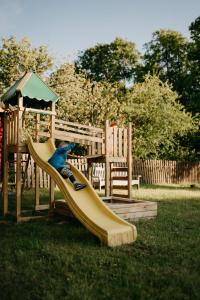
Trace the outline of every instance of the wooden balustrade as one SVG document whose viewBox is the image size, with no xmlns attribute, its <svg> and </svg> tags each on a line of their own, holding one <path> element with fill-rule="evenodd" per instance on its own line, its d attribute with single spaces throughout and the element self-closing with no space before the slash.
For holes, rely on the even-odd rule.
<svg viewBox="0 0 200 300">
<path fill-rule="evenodd" d="M 109 144 L 109 155 L 113 157 L 127 157 L 128 151 L 127 143 L 128 139 L 128 132 L 127 128 L 120 128 L 114 127 L 116 128 L 108 127 Z"/>
<path fill-rule="evenodd" d="M 7 131 L 7 144 L 10 145 L 15 145 L 17 142 L 17 129 L 18 125 L 17 124 L 18 120 L 17 119 L 17 115 L 18 111 L 16 109 L 5 116 L 6 120 L 5 124 L 6 126 L 5 130 Z"/>
<path fill-rule="evenodd" d="M 25 108 L 21 117 L 22 119 L 22 132 L 27 131 L 35 141 L 40 141 L 50 137 L 61 140 L 79 143 L 88 147 L 88 155 L 103 155 L 105 154 L 111 157 L 127 157 L 128 153 L 128 129 L 124 128 L 110 127 L 109 122 L 106 124 L 107 140 L 107 150 L 105 146 L 105 129 L 99 128 L 92 126 L 70 122 L 56 118 L 51 112 L 33 109 L 31 110 Z M 17 132 L 18 124 L 17 126 L 19 110 L 15 110 L 8 113 L 7 116 L 7 145 L 17 145 Z M 50 132 L 53 127 L 53 133 Z"/>
</svg>

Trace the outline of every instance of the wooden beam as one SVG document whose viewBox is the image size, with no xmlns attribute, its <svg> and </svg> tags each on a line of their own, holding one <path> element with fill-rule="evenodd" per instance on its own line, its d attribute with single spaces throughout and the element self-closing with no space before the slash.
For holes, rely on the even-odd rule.
<svg viewBox="0 0 200 300">
<path fill-rule="evenodd" d="M 55 103 L 52 102 L 51 104 L 51 108 L 52 114 L 50 118 L 50 136 L 53 140 L 54 142 L 55 138 Z M 51 176 L 50 179 L 50 194 L 49 205 L 50 209 L 53 208 L 53 206 L 52 208 L 55 198 L 55 184 Z"/>
<path fill-rule="evenodd" d="M 22 189 L 22 182 L 21 165 L 22 155 L 20 151 L 19 152 L 19 147 L 21 143 L 22 124 L 22 117 L 23 109 L 22 111 L 23 105 L 23 97 L 19 97 L 18 100 L 18 105 L 19 107 L 17 115 L 17 135 L 16 162 L 16 209 L 15 211 L 17 223 L 20 219 L 21 215 L 21 207 Z"/>
<path fill-rule="evenodd" d="M 131 200 L 132 194 L 132 124 L 133 123 L 129 122 L 128 127 L 128 146 L 127 157 L 128 173 L 128 196 Z"/>
<path fill-rule="evenodd" d="M 29 112 L 40 114 L 49 115 L 55 116 L 56 114 L 56 112 L 54 111 L 49 111 L 37 109 L 30 108 L 26 108 L 26 111 Z"/>
<path fill-rule="evenodd" d="M 39 142 L 39 138 L 40 124 L 40 114 L 36 114 L 35 118 L 36 116 L 35 125 L 35 138 L 36 142 Z"/>
<path fill-rule="evenodd" d="M 40 198 L 39 183 L 39 168 L 36 163 L 34 163 L 35 167 L 34 170 L 35 168 L 35 208 L 39 206 L 40 204 Z"/>
<path fill-rule="evenodd" d="M 110 121 L 106 120 L 105 125 L 105 195 L 106 197 L 110 196 L 110 164 L 109 160 L 110 146 L 110 141 L 109 128 L 110 130 L 109 122 Z"/>
<path fill-rule="evenodd" d="M 29 216 L 27 217 L 20 217 L 18 218 L 18 222 L 26 222 L 37 219 L 39 220 L 40 219 L 44 219 L 48 217 L 49 216 Z"/>
<path fill-rule="evenodd" d="M 101 128 L 90 126 L 78 123 L 71 122 L 59 119 L 56 119 L 55 122 L 61 124 L 65 124 L 70 126 L 79 128 L 84 129 L 82 128 L 87 129 L 88 129 L 88 131 L 92 132 L 96 132 L 103 133 L 104 130 Z"/>
<path fill-rule="evenodd" d="M 78 134 L 74 132 L 65 131 L 57 130 L 53 129 L 54 137 L 55 137 L 59 139 L 67 140 L 69 137 L 72 141 L 74 139 L 78 139 L 81 143 L 85 141 L 89 141 L 92 145 L 93 142 L 103 143 L 103 139 L 101 137 L 81 134 Z M 42 132 L 41 135 L 43 134 Z"/>
<path fill-rule="evenodd" d="M 49 204 L 49 208 L 52 209 L 54 204 L 55 198 L 55 184 L 52 178 L 50 178 L 50 193 Z"/>
<path fill-rule="evenodd" d="M 38 210 L 48 210 L 49 208 L 49 204 L 42 204 L 35 207 L 36 212 Z"/>
<path fill-rule="evenodd" d="M 55 123 L 55 113 L 56 115 L 55 110 L 55 103 L 51 103 L 51 111 L 52 113 L 50 117 L 50 136 L 53 140 L 54 139 Z"/>
<path fill-rule="evenodd" d="M 35 210 L 40 204 L 40 197 L 39 184 L 40 176 L 40 172 L 39 168 L 36 163 L 34 163 L 35 179 Z M 35 132 L 35 139 L 37 143 L 39 142 L 39 138 L 40 122 L 40 115 L 38 112 L 36 115 Z"/>
<path fill-rule="evenodd" d="M 8 155 L 7 138 L 7 116 L 5 113 L 4 118 L 4 124 L 3 141 L 3 185 L 2 189 L 3 193 L 3 215 L 5 216 L 8 212 Z"/>
</svg>

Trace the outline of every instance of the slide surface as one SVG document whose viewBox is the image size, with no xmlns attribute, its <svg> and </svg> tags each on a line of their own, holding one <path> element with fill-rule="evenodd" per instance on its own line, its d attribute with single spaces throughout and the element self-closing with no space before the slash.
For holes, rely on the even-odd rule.
<svg viewBox="0 0 200 300">
<path fill-rule="evenodd" d="M 51 139 L 44 143 L 34 143 L 29 137 L 28 146 L 30 153 L 37 165 L 50 175 L 59 188 L 65 200 L 73 213 L 81 223 L 104 243 L 111 247 L 134 242 L 137 236 L 137 231 L 135 226 L 127 222 L 119 217 L 106 206 L 94 190 L 92 186 L 85 176 L 76 168 L 72 164 L 71 167 L 72 171 L 76 178 L 82 183 L 86 183 L 87 187 L 79 191 L 75 191 L 70 181 L 63 178 L 48 162 L 49 159 L 55 150 L 55 147 Z"/>
</svg>

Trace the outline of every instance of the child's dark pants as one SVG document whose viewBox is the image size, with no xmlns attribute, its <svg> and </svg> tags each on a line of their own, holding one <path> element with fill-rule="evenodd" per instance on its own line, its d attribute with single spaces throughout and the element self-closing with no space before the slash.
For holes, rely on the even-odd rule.
<svg viewBox="0 0 200 300">
<path fill-rule="evenodd" d="M 65 164 L 67 165 L 61 168 L 58 168 L 57 171 L 61 174 L 64 179 L 65 179 L 69 178 L 72 183 L 74 183 L 76 180 L 72 172 L 69 164 Z"/>
</svg>

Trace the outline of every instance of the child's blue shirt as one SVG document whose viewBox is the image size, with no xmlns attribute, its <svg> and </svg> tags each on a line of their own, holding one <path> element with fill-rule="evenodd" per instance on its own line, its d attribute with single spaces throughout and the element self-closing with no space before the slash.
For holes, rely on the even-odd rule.
<svg viewBox="0 0 200 300">
<path fill-rule="evenodd" d="M 77 144 L 70 144 L 64 147 L 57 148 L 53 155 L 51 157 L 48 161 L 55 169 L 62 168 L 65 166 L 65 163 L 67 159 L 67 152 L 68 152 L 73 149 L 76 145 Z"/>
</svg>

